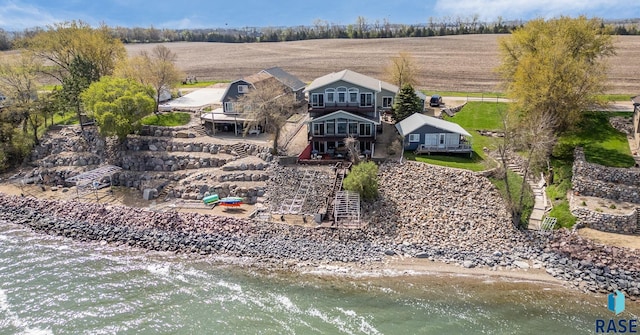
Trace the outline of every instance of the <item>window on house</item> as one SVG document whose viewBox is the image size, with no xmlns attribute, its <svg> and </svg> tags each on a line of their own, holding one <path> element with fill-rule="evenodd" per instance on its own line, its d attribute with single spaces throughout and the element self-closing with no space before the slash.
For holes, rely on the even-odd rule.
<svg viewBox="0 0 640 335">
<path fill-rule="evenodd" d="M 373 94 L 371 93 L 361 93 L 360 96 L 360 106 L 363 107 L 369 107 L 373 106 Z"/>
<path fill-rule="evenodd" d="M 348 130 L 350 135 L 358 135 L 358 123 L 356 122 L 349 122 Z"/>
<path fill-rule="evenodd" d="M 324 107 L 324 94 L 320 93 L 315 93 L 311 95 L 311 103 L 312 107 Z"/>
<path fill-rule="evenodd" d="M 326 135 L 334 135 L 335 133 L 335 122 L 332 120 L 325 123 L 326 127 Z"/>
<path fill-rule="evenodd" d="M 238 85 L 238 93 L 248 93 L 249 89 L 248 90 L 248 85 Z"/>
<path fill-rule="evenodd" d="M 324 134 L 324 123 L 313 123 L 313 135 L 316 136 L 323 136 Z"/>
<path fill-rule="evenodd" d="M 327 101 L 328 103 L 332 103 L 335 102 L 335 89 L 331 88 L 325 90 L 326 94 Z"/>
<path fill-rule="evenodd" d="M 360 130 L 359 135 L 362 136 L 371 136 L 371 124 L 369 123 L 360 123 Z"/>
<path fill-rule="evenodd" d="M 358 89 L 354 88 L 349 88 L 348 91 L 349 99 L 349 103 L 357 103 L 358 101 Z"/>
<path fill-rule="evenodd" d="M 391 108 L 393 104 L 393 97 L 383 97 L 382 100 L 382 107 L 385 108 Z"/>
<path fill-rule="evenodd" d="M 409 137 L 409 142 L 413 143 L 416 142 L 420 142 L 420 134 L 410 134 Z"/>
<path fill-rule="evenodd" d="M 230 101 L 228 101 L 224 103 L 224 111 L 228 113 L 233 113 L 234 111 L 234 103 Z"/>
<path fill-rule="evenodd" d="M 337 102 L 340 103 L 346 103 L 347 95 L 347 89 L 344 87 L 338 87 L 337 90 Z"/>
<path fill-rule="evenodd" d="M 339 135 L 346 135 L 347 133 L 347 123 L 346 119 L 338 119 L 337 124 L 337 130 L 336 134 Z"/>
</svg>

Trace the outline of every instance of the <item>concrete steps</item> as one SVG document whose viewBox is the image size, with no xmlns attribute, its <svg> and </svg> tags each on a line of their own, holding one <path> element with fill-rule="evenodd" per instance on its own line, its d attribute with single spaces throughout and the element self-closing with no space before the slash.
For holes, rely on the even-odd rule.
<svg viewBox="0 0 640 335">
<path fill-rule="evenodd" d="M 171 183 L 164 186 L 161 191 L 158 195 L 157 199 L 167 200 L 169 192 L 173 191 L 176 185 L 173 183 Z"/>
<path fill-rule="evenodd" d="M 243 145 L 239 143 L 236 143 L 231 146 L 232 149 L 236 154 L 239 158 L 244 158 L 249 156 L 245 150 Z"/>
</svg>

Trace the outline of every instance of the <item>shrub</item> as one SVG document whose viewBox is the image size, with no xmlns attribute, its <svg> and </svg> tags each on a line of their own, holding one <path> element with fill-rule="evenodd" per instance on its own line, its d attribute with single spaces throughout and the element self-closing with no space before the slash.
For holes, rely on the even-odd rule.
<svg viewBox="0 0 640 335">
<path fill-rule="evenodd" d="M 360 163 L 354 166 L 343 182 L 343 186 L 345 190 L 356 192 L 360 195 L 363 200 L 372 200 L 376 198 L 378 194 L 378 182 L 377 178 L 378 170 L 378 166 L 372 161 Z"/>
</svg>

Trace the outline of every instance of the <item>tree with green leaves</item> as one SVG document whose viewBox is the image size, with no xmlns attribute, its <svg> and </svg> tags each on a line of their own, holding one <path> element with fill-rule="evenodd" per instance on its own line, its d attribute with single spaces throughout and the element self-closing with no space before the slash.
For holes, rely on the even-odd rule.
<svg viewBox="0 0 640 335">
<path fill-rule="evenodd" d="M 101 134 L 106 137 L 115 136 L 122 142 L 129 134 L 139 129 L 141 119 L 150 114 L 154 111 L 155 101 L 149 96 L 153 93 L 153 88 L 143 85 L 132 79 L 119 78 L 108 76 L 104 76 L 98 81 L 90 85 L 81 95 L 83 103 L 87 111 L 90 111 L 95 119 Z"/>
<path fill-rule="evenodd" d="M 17 121 L 25 133 L 27 133 L 29 112 L 33 109 L 29 106 L 37 99 L 37 88 L 39 84 L 37 80 L 37 73 L 40 67 L 33 57 L 28 54 L 23 54 L 16 56 L 9 56 L 3 57 L 0 61 L 0 91 L 6 96 L 8 100 L 6 109 L 11 113 L 14 121 Z"/>
<path fill-rule="evenodd" d="M 557 121 L 557 130 L 562 131 L 578 123 L 582 112 L 600 104 L 596 94 L 602 93 L 607 77 L 607 58 L 615 54 L 612 37 L 604 29 L 599 19 L 576 18 L 562 17 L 548 20 L 538 19 L 530 21 L 499 42 L 502 64 L 498 69 L 503 79 L 507 94 L 513 99 L 512 109 L 520 112 L 525 119 L 535 113 L 552 114 Z"/>
<path fill-rule="evenodd" d="M 372 160 L 367 162 L 362 162 L 354 166 L 346 177 L 343 182 L 343 188 L 346 190 L 356 192 L 360 195 L 363 200 L 372 200 L 376 198 L 378 194 L 378 167 Z"/>
<path fill-rule="evenodd" d="M 60 96 L 66 104 L 69 107 L 75 110 L 82 129 L 83 125 L 81 116 L 82 112 L 82 102 L 80 96 L 80 94 L 90 86 L 94 82 L 100 80 L 100 74 L 97 66 L 89 60 L 81 56 L 75 56 L 69 67 L 69 74 L 62 79 L 62 90 Z"/>
<path fill-rule="evenodd" d="M 393 108 L 393 119 L 397 122 L 401 121 L 415 113 L 423 112 L 423 105 L 421 101 L 415 92 L 414 88 L 409 84 L 405 84 L 395 98 L 395 102 Z"/>
<path fill-rule="evenodd" d="M 154 88 L 155 94 L 151 96 L 156 102 L 155 112 L 157 111 L 161 98 L 162 92 L 170 92 L 173 87 L 178 83 L 183 76 L 182 72 L 176 66 L 177 55 L 168 48 L 163 45 L 158 45 L 152 49 L 151 53 L 144 51 L 139 55 L 121 62 L 116 69 L 116 75 L 128 78 L 133 78 L 145 85 L 149 85 Z"/>
<path fill-rule="evenodd" d="M 105 25 L 95 28 L 82 21 L 70 21 L 52 25 L 46 30 L 37 33 L 21 41 L 21 46 L 28 52 L 50 65 L 43 69 L 43 73 L 49 75 L 62 83 L 72 70 L 72 65 L 79 58 L 95 67 L 99 77 L 112 74 L 117 62 L 126 56 L 126 51 L 121 41 L 113 36 L 111 29 Z"/>
<path fill-rule="evenodd" d="M 401 88 L 406 84 L 417 85 L 417 75 L 419 71 L 418 66 L 413 57 L 409 52 L 401 51 L 395 56 L 391 57 L 387 65 L 384 70 L 385 75 L 391 83 Z"/>
</svg>

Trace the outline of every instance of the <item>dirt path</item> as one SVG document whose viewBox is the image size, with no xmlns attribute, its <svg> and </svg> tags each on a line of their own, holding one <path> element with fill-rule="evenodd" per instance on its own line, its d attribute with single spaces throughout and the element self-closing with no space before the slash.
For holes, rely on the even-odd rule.
<svg viewBox="0 0 640 335">
<path fill-rule="evenodd" d="M 583 228 L 578 230 L 578 233 L 582 236 L 602 244 L 614 246 L 630 248 L 635 249 L 640 249 L 640 236 L 609 233 L 604 232 L 588 228 Z"/>
</svg>

